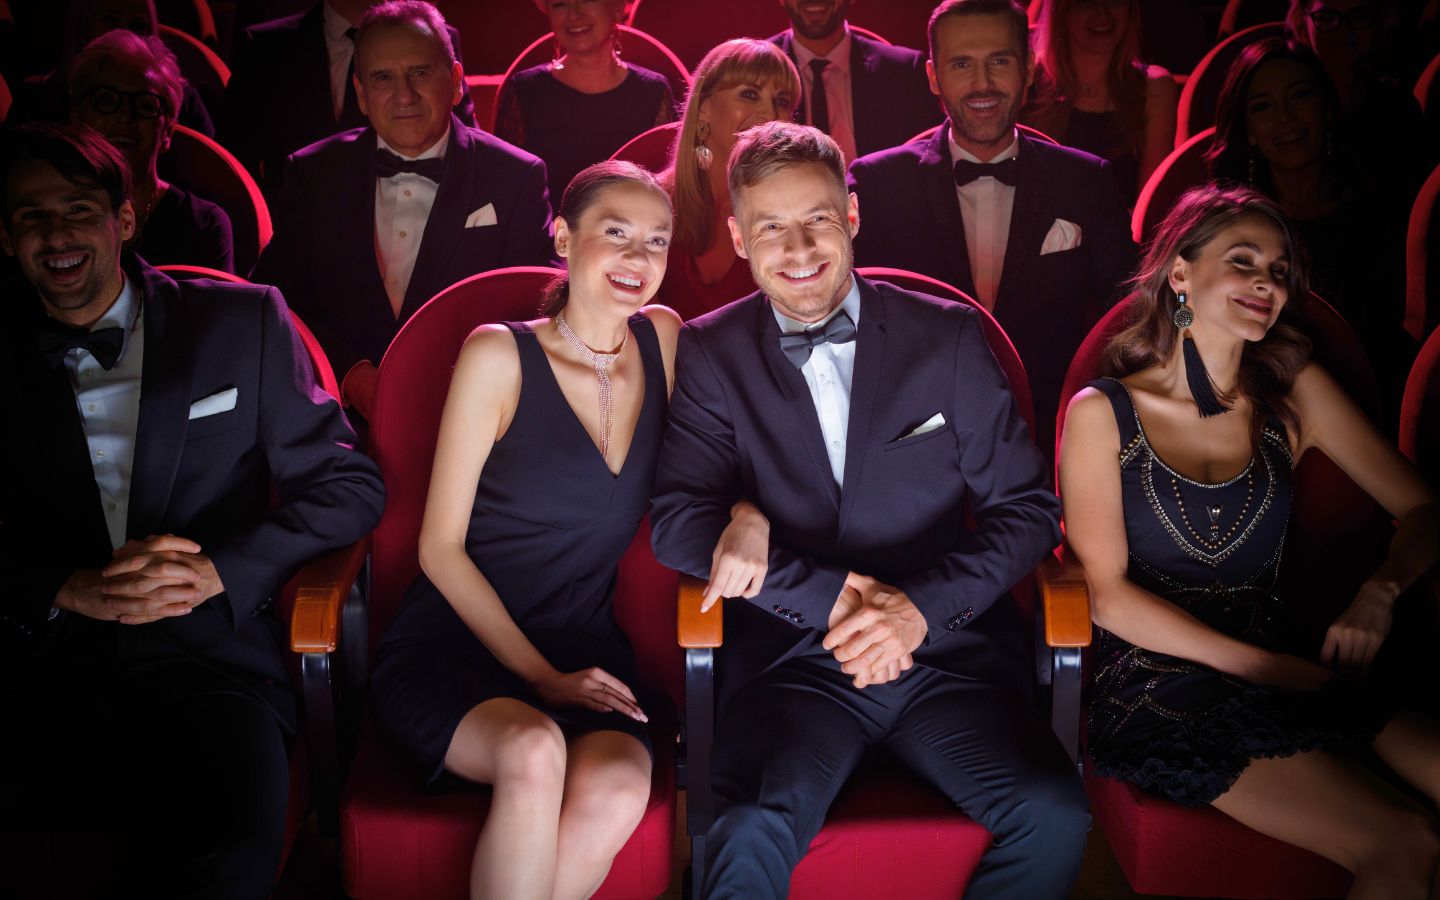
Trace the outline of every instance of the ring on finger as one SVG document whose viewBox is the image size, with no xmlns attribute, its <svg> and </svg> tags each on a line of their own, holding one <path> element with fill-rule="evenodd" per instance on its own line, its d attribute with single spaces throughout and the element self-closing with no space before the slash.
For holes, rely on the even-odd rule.
<svg viewBox="0 0 1440 900">
<path fill-rule="evenodd" d="M 601 685 L 601 690 L 602 694 L 608 693 L 608 685 L 603 683 Z"/>
</svg>

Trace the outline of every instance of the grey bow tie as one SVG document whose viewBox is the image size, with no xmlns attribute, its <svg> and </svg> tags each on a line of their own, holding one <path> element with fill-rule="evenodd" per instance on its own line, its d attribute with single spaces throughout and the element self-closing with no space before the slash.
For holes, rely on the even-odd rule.
<svg viewBox="0 0 1440 900">
<path fill-rule="evenodd" d="M 854 340 L 856 336 L 856 326 L 848 314 L 842 310 L 825 324 L 824 328 L 793 333 L 785 333 L 780 336 L 780 348 L 790 362 L 798 369 L 807 362 L 815 346 L 826 343 L 845 344 Z"/>
</svg>

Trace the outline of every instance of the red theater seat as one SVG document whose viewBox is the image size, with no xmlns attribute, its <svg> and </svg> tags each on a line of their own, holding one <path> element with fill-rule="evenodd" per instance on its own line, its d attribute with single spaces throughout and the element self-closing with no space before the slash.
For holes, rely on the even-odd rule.
<svg viewBox="0 0 1440 900">
<path fill-rule="evenodd" d="M 1288 0 L 1228 0 L 1222 13 L 1217 35 L 1217 40 L 1223 40 L 1244 29 L 1261 24 L 1284 20 L 1289 5 Z"/>
<path fill-rule="evenodd" d="M 1260 24 L 1238 31 L 1223 40 L 1209 51 L 1196 66 L 1187 80 L 1181 94 L 1177 110 L 1177 128 L 1175 146 L 1180 147 L 1192 136 L 1214 125 L 1219 95 L 1229 68 L 1245 47 L 1263 38 L 1283 35 L 1283 24 L 1277 21 Z"/>
<path fill-rule="evenodd" d="M 442 291 L 405 323 L 381 363 L 371 427 L 371 450 L 387 483 L 387 508 L 372 537 L 371 646 L 384 633 L 407 587 L 418 575 L 417 543 L 440 418 L 452 368 L 464 339 L 480 324 L 535 318 L 542 287 L 558 272 L 547 268 L 515 267 L 478 274 Z M 488 788 L 437 795 L 421 792 L 418 768 L 393 748 L 376 727 L 362 729 L 356 758 L 342 798 L 341 827 L 344 887 L 355 900 L 466 897 L 472 854 L 488 804 Z M 641 680 L 665 692 L 678 707 L 681 697 L 679 652 L 673 643 L 675 575 L 653 561 L 647 525 L 641 528 L 621 564 L 615 592 L 616 617 L 631 639 Z M 643 821 L 616 859 L 596 898 L 650 898 L 662 893 L 670 881 L 675 803 L 674 722 L 657 715 L 653 737 L 655 756 L 650 800 Z"/>
<path fill-rule="evenodd" d="M 657 173 L 668 167 L 674 142 L 681 129 L 681 123 L 677 121 L 654 127 L 633 138 L 613 154 L 611 158 L 635 163 Z"/>
<path fill-rule="evenodd" d="M 1429 336 L 1414 363 L 1407 383 L 1402 404 L 1399 447 L 1420 470 L 1433 490 L 1440 491 L 1440 330 L 1436 330 Z"/>
<path fill-rule="evenodd" d="M 1440 168 L 1436 168 L 1429 176 L 1420 190 L 1412 207 L 1406 236 L 1406 304 L 1404 324 L 1406 330 L 1418 341 L 1424 341 L 1440 321 L 1440 222 L 1436 221 L 1440 213 Z"/>
<path fill-rule="evenodd" d="M 1211 126 L 1180 145 L 1167 156 L 1150 176 L 1140 193 L 1132 215 L 1132 238 L 1142 246 L 1153 234 L 1155 229 L 1185 191 L 1206 181 L 1208 177 L 1208 165 L 1203 157 L 1209 149 L 1216 130 Z"/>
<path fill-rule="evenodd" d="M 249 272 L 273 234 L 271 219 L 264 197 L 253 178 L 232 154 L 216 141 L 183 125 L 177 125 L 169 151 L 160 158 L 161 177 L 175 182 L 223 208 L 231 220 L 235 266 L 239 272 Z"/>
</svg>

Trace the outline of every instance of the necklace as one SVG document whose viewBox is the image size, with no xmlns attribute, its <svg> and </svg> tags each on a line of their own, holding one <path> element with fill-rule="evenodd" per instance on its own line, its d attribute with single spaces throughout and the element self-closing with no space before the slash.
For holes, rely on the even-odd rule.
<svg viewBox="0 0 1440 900">
<path fill-rule="evenodd" d="M 554 318 L 558 330 L 563 339 L 594 368 L 598 383 L 601 429 L 600 453 L 607 463 L 611 432 L 612 390 L 609 372 L 625 348 L 629 332 L 628 327 L 618 348 L 608 353 L 596 352 L 585 344 L 571 328 L 562 309 Z"/>
</svg>

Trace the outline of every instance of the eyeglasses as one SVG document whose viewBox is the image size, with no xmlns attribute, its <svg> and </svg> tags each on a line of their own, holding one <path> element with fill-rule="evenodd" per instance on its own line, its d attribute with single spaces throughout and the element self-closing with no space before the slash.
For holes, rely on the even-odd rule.
<svg viewBox="0 0 1440 900">
<path fill-rule="evenodd" d="M 108 115 L 119 111 L 123 103 L 128 103 L 132 114 L 140 119 L 154 119 L 169 112 L 169 102 L 163 97 L 150 91 L 121 91 L 106 87 L 96 87 L 84 93 L 83 98 L 95 112 Z"/>
<path fill-rule="evenodd" d="M 1375 5 L 1368 4 L 1343 12 L 1327 7 L 1315 9 L 1307 14 L 1317 31 L 1328 32 L 1337 30 L 1343 22 L 1350 30 L 1357 31 L 1367 30 L 1374 26 L 1378 18 L 1378 11 Z"/>
</svg>

